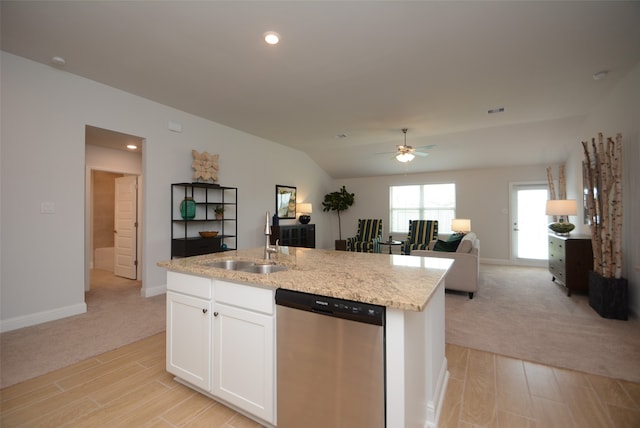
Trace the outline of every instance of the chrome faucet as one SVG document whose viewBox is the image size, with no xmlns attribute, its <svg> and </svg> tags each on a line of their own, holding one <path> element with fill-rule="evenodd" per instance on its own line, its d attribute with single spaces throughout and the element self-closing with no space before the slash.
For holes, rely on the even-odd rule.
<svg viewBox="0 0 640 428">
<path fill-rule="evenodd" d="M 269 211 L 266 212 L 265 234 L 265 238 L 264 259 L 269 261 L 271 253 L 276 253 L 279 251 L 278 244 L 278 240 L 276 240 L 276 245 L 271 247 L 270 243 L 271 231 L 271 227 L 269 223 L 270 217 Z"/>
</svg>

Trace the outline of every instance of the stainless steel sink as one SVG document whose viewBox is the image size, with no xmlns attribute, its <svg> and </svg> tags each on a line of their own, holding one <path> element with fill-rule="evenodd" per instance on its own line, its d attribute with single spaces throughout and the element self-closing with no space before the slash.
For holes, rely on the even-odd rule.
<svg viewBox="0 0 640 428">
<path fill-rule="evenodd" d="M 210 267 L 219 268 L 227 270 L 239 271 L 251 273 L 267 274 L 280 271 L 287 270 L 287 266 L 268 264 L 264 264 L 247 261 L 229 260 L 224 260 L 220 261 L 210 262 L 205 265 Z"/>
<path fill-rule="evenodd" d="M 245 268 L 241 269 L 242 271 L 247 272 L 263 274 L 266 274 L 280 271 L 287 270 L 286 266 L 266 264 L 253 264 L 255 265 Z"/>
<path fill-rule="evenodd" d="M 243 269 L 254 265 L 254 263 L 249 261 L 227 260 L 221 260 L 223 261 L 218 261 L 207 263 L 207 267 L 208 266 L 216 268 L 221 268 L 227 270 L 243 270 Z"/>
</svg>

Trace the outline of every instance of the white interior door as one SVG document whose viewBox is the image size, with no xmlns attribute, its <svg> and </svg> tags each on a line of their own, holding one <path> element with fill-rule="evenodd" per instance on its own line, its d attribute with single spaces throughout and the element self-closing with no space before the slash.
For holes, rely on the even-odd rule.
<svg viewBox="0 0 640 428">
<path fill-rule="evenodd" d="M 115 179 L 115 218 L 114 222 L 115 226 L 114 235 L 114 271 L 115 275 L 131 279 L 137 279 L 136 259 L 137 249 L 137 225 L 136 221 L 137 215 L 137 176 L 126 176 Z"/>
<path fill-rule="evenodd" d="M 545 213 L 545 208 L 548 197 L 548 184 L 513 184 L 511 193 L 512 207 L 512 258 L 523 260 L 548 260 L 548 231 L 547 227 L 548 219 Z"/>
</svg>

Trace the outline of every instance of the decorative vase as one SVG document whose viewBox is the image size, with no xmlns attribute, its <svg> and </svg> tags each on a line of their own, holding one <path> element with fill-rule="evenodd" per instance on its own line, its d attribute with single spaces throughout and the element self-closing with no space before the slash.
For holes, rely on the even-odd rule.
<svg viewBox="0 0 640 428">
<path fill-rule="evenodd" d="M 183 219 L 191 220 L 195 218 L 196 212 L 196 204 L 192 197 L 187 197 L 180 203 L 180 212 Z"/>
<path fill-rule="evenodd" d="M 310 216 L 308 215 L 300 215 L 299 218 L 299 222 L 302 224 L 308 224 L 310 221 Z"/>
<path fill-rule="evenodd" d="M 589 271 L 589 304 L 601 317 L 611 319 L 628 320 L 628 281 L 624 278 L 612 278 L 604 277 L 594 271 Z"/>
</svg>

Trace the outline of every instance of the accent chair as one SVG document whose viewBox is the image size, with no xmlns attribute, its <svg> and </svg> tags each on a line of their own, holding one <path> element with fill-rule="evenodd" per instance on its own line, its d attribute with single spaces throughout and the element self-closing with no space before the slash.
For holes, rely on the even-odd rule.
<svg viewBox="0 0 640 428">
<path fill-rule="evenodd" d="M 382 219 L 358 219 L 358 230 L 356 236 L 347 239 L 347 251 L 377 253 L 381 253 L 381 248 L 380 243 L 382 239 L 383 229 L 383 223 Z"/>
<path fill-rule="evenodd" d="M 433 240 L 437 240 L 438 234 L 438 220 L 409 220 L 409 231 L 407 239 L 401 246 L 402 254 L 410 255 L 412 250 L 424 250 L 428 249 L 429 243 Z"/>
</svg>

